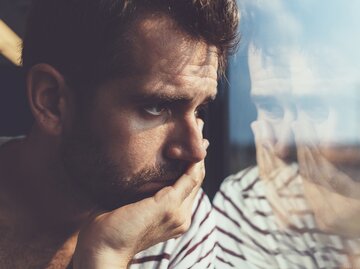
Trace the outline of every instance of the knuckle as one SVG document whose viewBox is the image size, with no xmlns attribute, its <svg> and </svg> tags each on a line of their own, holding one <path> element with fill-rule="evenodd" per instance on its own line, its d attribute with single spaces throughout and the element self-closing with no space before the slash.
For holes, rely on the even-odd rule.
<svg viewBox="0 0 360 269">
<path fill-rule="evenodd" d="M 172 229 L 178 230 L 178 229 L 182 230 L 183 226 L 187 224 L 188 222 L 185 216 L 184 216 L 180 213 L 176 211 L 167 211 L 164 217 L 166 223 L 168 223 L 169 227 Z"/>
<path fill-rule="evenodd" d="M 191 222 L 192 221 L 188 220 L 184 222 L 184 224 L 183 222 L 181 226 L 179 226 L 179 232 L 183 234 L 184 233 L 188 231 L 190 227 L 191 223 Z"/>
<path fill-rule="evenodd" d="M 190 184 L 189 185 L 191 190 L 197 186 L 201 180 L 195 177 L 193 177 L 188 180 L 190 180 Z"/>
<path fill-rule="evenodd" d="M 184 217 L 180 215 L 178 215 L 175 219 L 174 218 L 172 223 L 174 228 L 181 228 L 184 224 L 186 221 Z"/>
<path fill-rule="evenodd" d="M 164 222 L 167 223 L 171 223 L 171 224 L 175 222 L 177 220 L 177 216 L 176 212 L 172 211 L 174 210 L 168 209 L 167 209 L 164 214 Z"/>
</svg>

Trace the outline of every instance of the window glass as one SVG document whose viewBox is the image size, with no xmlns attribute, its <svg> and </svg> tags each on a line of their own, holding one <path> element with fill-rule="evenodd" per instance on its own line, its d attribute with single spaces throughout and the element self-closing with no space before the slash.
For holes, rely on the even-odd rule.
<svg viewBox="0 0 360 269">
<path fill-rule="evenodd" d="M 270 258 L 275 268 L 359 268 L 360 240 L 360 76 L 360 18 L 358 14 L 360 2 L 356 0 L 342 1 L 307 0 L 303 1 L 273 0 L 238 0 L 241 14 L 240 34 L 241 38 L 239 52 L 230 59 L 229 74 L 229 138 L 231 150 L 229 170 L 236 172 L 252 164 L 256 165 L 259 179 L 264 192 L 265 205 L 259 207 L 254 222 L 273 235 L 258 244 L 278 251 L 278 258 Z M 260 200 L 246 200 L 240 209 L 249 210 Z M 253 230 L 254 239 L 258 231 Z"/>
</svg>

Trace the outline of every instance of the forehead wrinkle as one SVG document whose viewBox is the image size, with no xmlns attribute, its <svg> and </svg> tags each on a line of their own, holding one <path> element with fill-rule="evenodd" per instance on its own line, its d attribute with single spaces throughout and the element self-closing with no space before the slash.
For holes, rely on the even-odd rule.
<svg viewBox="0 0 360 269">
<path fill-rule="evenodd" d="M 142 93 L 135 94 L 131 97 L 134 101 L 143 102 L 157 102 L 162 101 L 171 103 L 173 102 L 177 102 L 192 103 L 198 101 L 196 100 L 201 100 L 201 102 L 208 102 L 206 101 L 214 100 L 216 96 L 216 93 L 207 95 L 208 94 L 202 95 L 201 95 L 200 91 L 198 94 L 194 95 L 187 94 L 174 92 L 164 91 L 155 91 L 151 93 L 141 94 Z"/>
<path fill-rule="evenodd" d="M 175 76 L 192 76 L 201 78 L 204 77 L 208 77 L 217 80 L 218 58 L 217 54 L 211 52 L 209 46 L 203 43 L 197 42 L 194 47 L 192 44 L 182 51 L 174 51 L 173 56 L 171 53 L 167 55 L 164 53 L 159 60 L 155 61 L 154 67 L 157 67 L 157 71 L 162 73 L 166 75 Z"/>
<path fill-rule="evenodd" d="M 173 99 L 193 100 L 199 97 L 203 96 L 213 98 L 215 98 L 217 91 L 217 80 L 210 78 L 203 78 L 199 81 L 197 78 L 195 82 L 187 77 L 175 80 L 173 77 L 166 79 L 162 79 L 148 83 L 142 85 L 141 90 L 138 94 L 144 96 L 157 97 L 165 99 L 169 97 Z M 210 80 L 205 82 L 204 80 Z M 206 87 L 203 86 L 206 85 Z"/>
<path fill-rule="evenodd" d="M 218 64 L 218 49 L 214 46 L 208 44 L 204 41 L 195 39 L 181 29 L 179 27 L 173 19 L 161 13 L 156 16 L 149 15 L 144 18 L 140 19 L 132 26 L 133 32 L 133 39 L 132 37 L 134 59 L 137 64 L 149 69 L 154 68 L 155 66 L 180 70 L 184 67 L 196 63 L 196 65 L 213 65 L 217 72 Z"/>
<path fill-rule="evenodd" d="M 180 75 L 176 77 L 166 75 L 166 79 L 162 83 L 166 84 L 159 88 L 171 89 L 170 92 L 178 93 L 181 91 L 184 96 L 190 96 L 188 99 L 194 99 L 191 96 L 197 96 L 202 93 L 203 95 L 210 96 L 216 96 L 217 92 L 217 80 L 211 77 L 206 76 L 199 79 L 199 76 L 187 75 Z"/>
<path fill-rule="evenodd" d="M 159 71 L 162 73 L 163 77 L 179 78 L 183 77 L 194 78 L 206 78 L 211 79 L 216 81 L 217 79 L 217 70 L 214 66 L 210 65 L 201 65 L 203 66 L 195 65 L 188 65 L 178 72 L 167 71 L 169 70 L 165 68 L 163 68 Z"/>
</svg>

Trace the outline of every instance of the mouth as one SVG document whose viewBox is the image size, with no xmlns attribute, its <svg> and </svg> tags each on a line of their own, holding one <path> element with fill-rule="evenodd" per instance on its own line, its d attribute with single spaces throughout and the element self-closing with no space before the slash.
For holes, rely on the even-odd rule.
<svg viewBox="0 0 360 269">
<path fill-rule="evenodd" d="M 173 185 L 176 181 L 177 180 L 154 180 L 156 181 L 151 181 L 147 182 L 140 187 L 139 190 L 140 192 L 147 193 L 151 193 L 155 194 L 158 191 L 165 187 Z"/>
<path fill-rule="evenodd" d="M 339 164 L 335 164 L 338 169 L 349 176 L 354 182 L 360 182 L 360 166 L 358 165 L 349 165 Z"/>
</svg>

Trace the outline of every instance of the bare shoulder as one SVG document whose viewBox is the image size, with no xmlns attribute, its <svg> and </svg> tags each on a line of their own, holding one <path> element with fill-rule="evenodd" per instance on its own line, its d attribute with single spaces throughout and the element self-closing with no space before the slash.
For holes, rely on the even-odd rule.
<svg viewBox="0 0 360 269">
<path fill-rule="evenodd" d="M 18 207 L 20 203 L 19 203 L 17 195 L 14 193 L 13 188 L 14 181 L 12 177 L 13 157 L 13 151 L 12 149 L 14 144 L 12 141 L 4 143 L 4 139 L 0 137 L 0 260 L 1 268 L 40 268 L 38 262 L 36 265 L 34 261 L 38 259 L 33 256 L 34 253 L 31 250 L 30 244 L 21 239 L 21 231 L 18 229 L 20 220 Z"/>
<path fill-rule="evenodd" d="M 3 268 L 15 268 L 13 269 L 22 268 L 30 268 L 29 265 L 33 263 L 28 261 L 30 260 L 24 258 L 27 256 L 26 252 L 26 248 L 19 243 L 14 235 L 14 230 L 6 224 L 0 222 L 0 263 Z"/>
<path fill-rule="evenodd" d="M 25 236 L 15 229 L 2 225 L 0 228 L 0 268 L 26 269 L 36 269 L 40 268 L 49 269 L 65 269 L 70 262 L 72 255 L 69 255 L 65 249 L 56 244 L 50 246 L 46 239 L 30 235 Z"/>
</svg>

